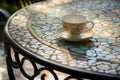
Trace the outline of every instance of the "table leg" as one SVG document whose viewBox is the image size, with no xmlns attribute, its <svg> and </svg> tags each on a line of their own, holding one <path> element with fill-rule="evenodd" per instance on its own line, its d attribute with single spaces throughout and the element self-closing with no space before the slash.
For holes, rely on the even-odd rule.
<svg viewBox="0 0 120 80">
<path fill-rule="evenodd" d="M 10 54 L 10 46 L 6 43 L 5 42 L 5 46 L 4 50 L 5 48 L 6 58 L 6 62 L 7 66 L 8 74 L 10 80 L 15 80 L 15 77 L 13 71 L 11 62 L 9 58 L 8 54 Z"/>
</svg>

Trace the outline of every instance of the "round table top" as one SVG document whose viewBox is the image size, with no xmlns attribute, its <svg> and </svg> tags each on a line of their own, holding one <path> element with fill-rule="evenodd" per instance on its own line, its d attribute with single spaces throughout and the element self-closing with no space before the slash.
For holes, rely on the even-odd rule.
<svg viewBox="0 0 120 80">
<path fill-rule="evenodd" d="M 82 71 L 98 74 L 103 74 L 116 76 L 120 76 L 120 6 L 119 1 L 105 0 L 107 1 L 97 0 L 92 1 L 86 0 L 82 1 L 78 0 L 72 0 L 66 1 L 58 0 L 57 2 L 53 1 L 51 2 L 49 1 L 37 3 L 31 5 L 18 11 L 13 15 L 12 15 L 7 24 L 5 29 L 8 40 L 12 43 L 11 44 L 27 53 L 21 53 L 25 55 L 30 55 L 34 58 L 36 58 L 40 60 L 41 61 L 46 62 L 49 64 L 53 64 L 57 66 L 64 67 L 64 68 L 73 70 Z M 58 36 L 56 35 L 56 31 L 62 27 L 62 23 L 61 20 L 62 16 L 72 13 L 82 15 L 86 17 L 88 21 L 90 21 L 94 22 L 94 28 L 91 30 L 95 33 L 94 34 L 87 42 L 72 42 L 66 41 L 62 39 Z M 90 35 L 92 31 L 90 31 L 85 35 Z"/>
</svg>

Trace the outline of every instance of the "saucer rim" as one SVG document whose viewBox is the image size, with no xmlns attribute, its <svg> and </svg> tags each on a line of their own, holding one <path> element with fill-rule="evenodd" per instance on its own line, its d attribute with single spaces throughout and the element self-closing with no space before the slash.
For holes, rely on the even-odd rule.
<svg viewBox="0 0 120 80">
<path fill-rule="evenodd" d="M 88 41 L 94 34 L 93 30 L 89 30 L 89 31 L 85 32 L 84 33 L 92 33 L 91 35 L 85 38 L 80 38 L 80 37 L 78 39 L 76 38 L 76 39 L 72 39 L 73 37 L 72 36 L 80 36 L 81 34 L 78 35 L 68 35 L 71 36 L 71 38 L 69 37 L 68 38 L 65 38 L 65 37 L 61 36 L 63 32 L 65 32 L 64 30 L 64 28 L 61 27 L 56 30 L 55 33 L 57 37 L 66 40 L 66 41 L 80 42 L 80 41 Z M 63 30 L 62 33 L 61 30 Z M 60 32 L 61 32 L 61 33 Z M 66 32 L 67 33 L 67 32 Z M 68 33 L 69 34 L 69 33 Z M 83 33 L 82 34 L 83 34 Z M 61 34 L 61 35 L 60 34 Z"/>
</svg>

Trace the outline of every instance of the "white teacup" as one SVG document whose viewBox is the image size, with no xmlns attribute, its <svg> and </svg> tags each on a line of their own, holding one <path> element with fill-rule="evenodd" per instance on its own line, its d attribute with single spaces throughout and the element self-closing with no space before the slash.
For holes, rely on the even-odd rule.
<svg viewBox="0 0 120 80">
<path fill-rule="evenodd" d="M 62 17 L 62 22 L 64 31 L 65 31 L 71 35 L 79 35 L 84 32 L 91 30 L 93 28 L 94 24 L 92 21 L 87 21 L 86 17 L 81 15 L 73 14 L 69 14 Z M 89 23 L 93 24 L 90 26 L 85 26 Z"/>
</svg>

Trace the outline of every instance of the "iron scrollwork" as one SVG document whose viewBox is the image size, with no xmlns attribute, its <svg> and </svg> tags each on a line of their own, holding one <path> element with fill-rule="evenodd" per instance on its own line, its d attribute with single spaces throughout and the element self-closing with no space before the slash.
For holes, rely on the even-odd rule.
<svg viewBox="0 0 120 80">
<path fill-rule="evenodd" d="M 13 64 L 11 66 L 14 68 L 19 68 L 22 73 L 24 76 L 25 77 L 30 80 L 34 80 L 37 76 L 41 74 L 40 79 L 41 80 L 47 80 L 46 77 L 47 75 L 48 74 L 41 72 L 45 70 L 52 74 L 54 78 L 54 80 L 59 80 L 58 76 L 54 70 L 53 69 L 46 67 L 48 66 L 43 66 L 39 68 L 37 67 L 37 63 L 34 62 L 23 56 L 24 57 L 20 58 L 21 53 L 20 55 L 17 51 L 14 50 L 15 54 L 15 60 L 17 61 L 13 61 L 11 56 L 10 49 L 10 47 L 8 47 L 9 50 L 8 50 L 10 54 L 8 54 L 10 62 L 11 63 Z M 24 70 L 24 66 L 23 66 L 26 60 L 28 60 L 31 64 L 32 65 L 34 70 L 34 74 L 32 75 L 27 74 L 25 68 Z M 72 80 L 70 79 L 79 80 L 83 80 L 79 78 L 76 78 L 70 75 L 71 76 L 67 76 L 64 80 Z"/>
<path fill-rule="evenodd" d="M 36 63 L 32 61 L 25 57 L 24 57 L 20 60 L 19 54 L 20 55 L 19 53 L 15 51 L 15 58 L 18 64 L 20 70 L 24 76 L 30 80 L 34 80 L 36 76 L 39 76 L 37 75 L 41 74 L 41 79 L 39 80 L 47 80 L 45 78 L 47 74 L 43 74 L 42 71 L 47 70 L 48 71 L 54 76 L 55 80 L 58 80 L 58 77 L 56 73 L 51 69 L 43 66 L 40 68 L 37 67 Z M 30 61 L 30 62 L 34 69 L 34 74 L 30 76 L 31 75 L 27 74 L 23 66 L 23 65 L 25 61 L 26 60 Z"/>
<path fill-rule="evenodd" d="M 11 77 L 13 78 L 9 80 L 15 80 L 14 71 L 13 73 L 13 68 L 15 68 L 20 69 L 20 70 L 24 76 L 25 77 L 30 80 L 34 80 L 39 74 L 40 76 L 40 80 L 48 80 L 46 78 L 48 74 L 42 72 L 45 70 L 52 74 L 54 78 L 54 80 L 59 80 L 58 76 L 54 70 L 50 68 L 49 68 L 46 66 L 42 66 L 39 68 L 36 66 L 41 64 L 38 64 L 29 59 L 24 56 L 20 57 L 22 55 L 20 53 L 15 50 L 14 49 L 13 47 L 14 55 L 15 60 L 13 60 L 13 55 L 12 57 L 13 53 L 12 51 L 11 53 L 11 49 L 12 49 L 10 45 L 9 44 L 5 44 L 5 50 L 7 55 L 6 58 L 8 67 L 9 71 L 8 69 L 9 77 Z M 31 64 L 32 65 L 34 70 L 33 75 L 31 75 L 27 74 L 25 69 L 24 68 L 24 64 L 27 59 Z M 67 76 L 64 80 L 71 80 L 72 79 L 77 80 L 81 80 L 83 79 L 79 78 L 69 75 L 71 76 Z M 12 71 L 12 75 L 11 73 Z"/>
</svg>

